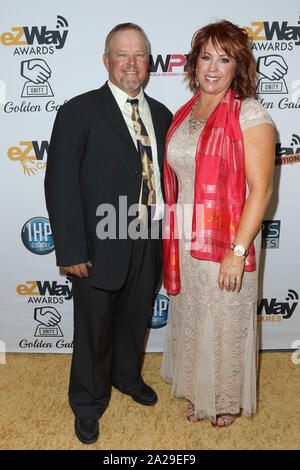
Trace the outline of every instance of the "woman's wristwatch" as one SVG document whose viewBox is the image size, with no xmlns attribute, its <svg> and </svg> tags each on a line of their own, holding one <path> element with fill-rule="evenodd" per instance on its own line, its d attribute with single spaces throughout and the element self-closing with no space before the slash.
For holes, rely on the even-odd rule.
<svg viewBox="0 0 300 470">
<path fill-rule="evenodd" d="M 239 256 L 245 256 L 245 258 L 248 254 L 248 250 L 247 250 L 241 245 L 236 245 L 233 243 L 232 242 L 230 247 L 234 254 L 234 255 Z"/>
</svg>

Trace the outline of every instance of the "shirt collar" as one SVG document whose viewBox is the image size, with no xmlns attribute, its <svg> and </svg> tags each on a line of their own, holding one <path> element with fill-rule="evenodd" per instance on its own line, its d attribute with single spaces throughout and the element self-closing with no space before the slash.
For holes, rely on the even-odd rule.
<svg viewBox="0 0 300 470">
<path fill-rule="evenodd" d="M 121 111 L 125 110 L 127 99 L 133 99 L 133 98 L 111 82 L 112 81 L 108 80 L 108 85 L 121 110 Z M 143 107 L 144 98 L 144 94 L 142 86 L 139 93 L 134 99 L 140 100 L 139 101 L 139 107 Z"/>
</svg>

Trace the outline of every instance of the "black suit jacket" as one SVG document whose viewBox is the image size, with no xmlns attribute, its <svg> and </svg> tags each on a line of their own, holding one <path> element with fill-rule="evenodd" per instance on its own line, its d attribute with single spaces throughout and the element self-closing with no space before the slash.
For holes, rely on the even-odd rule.
<svg viewBox="0 0 300 470">
<path fill-rule="evenodd" d="M 54 125 L 50 142 L 45 180 L 46 202 L 53 234 L 58 266 L 69 266 L 89 261 L 93 262 L 92 284 L 103 289 L 112 290 L 120 288 L 124 281 L 129 265 L 132 242 L 129 238 L 122 239 L 118 238 L 119 196 L 127 197 L 127 206 L 138 203 L 141 184 L 141 160 L 118 105 L 106 83 L 102 88 L 82 94 L 72 99 L 59 108 Z M 158 161 L 162 177 L 166 134 L 173 116 L 166 107 L 145 94 L 146 99 L 149 105 L 157 141 Z M 97 207 L 102 204 L 109 204 L 116 209 L 116 239 L 99 239 L 96 235 L 96 227 L 102 216 L 96 216 Z"/>
</svg>

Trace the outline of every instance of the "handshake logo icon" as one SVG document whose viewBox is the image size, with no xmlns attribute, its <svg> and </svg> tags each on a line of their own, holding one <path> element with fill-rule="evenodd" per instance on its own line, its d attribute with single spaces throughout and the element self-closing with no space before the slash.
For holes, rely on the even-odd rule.
<svg viewBox="0 0 300 470">
<path fill-rule="evenodd" d="M 270 55 L 268 56 L 262 56 L 258 58 L 257 63 L 257 71 L 260 77 L 257 86 L 257 92 L 260 94 L 283 94 L 288 93 L 288 91 L 284 77 L 288 71 L 288 67 L 283 57 L 279 55 Z"/>
<path fill-rule="evenodd" d="M 63 335 L 61 330 L 58 324 L 61 320 L 61 316 L 55 307 L 49 306 L 45 307 L 41 307 L 35 308 L 34 313 L 34 318 L 39 324 L 36 329 L 34 337 L 62 337 Z"/>
<path fill-rule="evenodd" d="M 50 85 L 48 81 L 51 76 L 51 70 L 50 68 L 44 59 L 30 59 L 32 60 L 22 61 L 21 64 L 21 76 L 28 80 L 24 85 L 21 96 L 26 98 L 33 97 L 50 97 L 54 96 Z"/>
</svg>

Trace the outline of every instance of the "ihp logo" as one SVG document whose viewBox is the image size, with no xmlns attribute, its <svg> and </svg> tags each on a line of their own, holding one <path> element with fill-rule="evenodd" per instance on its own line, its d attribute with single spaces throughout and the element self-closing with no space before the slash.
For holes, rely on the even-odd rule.
<svg viewBox="0 0 300 470">
<path fill-rule="evenodd" d="M 167 323 L 168 313 L 168 309 L 169 299 L 165 295 L 159 294 L 158 294 L 153 308 L 152 310 L 152 314 L 150 317 L 150 328 L 156 329 L 164 327 Z"/>
<path fill-rule="evenodd" d="M 26 222 L 23 227 L 21 232 L 21 236 L 24 246 L 32 253 L 39 255 L 45 255 L 51 253 L 54 249 L 54 245 L 51 227 L 50 222 L 47 218 L 41 217 L 34 217 Z"/>
</svg>

